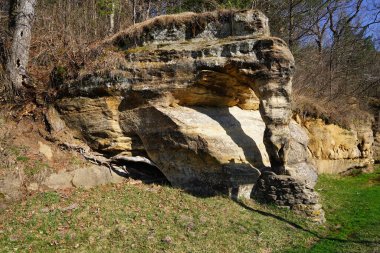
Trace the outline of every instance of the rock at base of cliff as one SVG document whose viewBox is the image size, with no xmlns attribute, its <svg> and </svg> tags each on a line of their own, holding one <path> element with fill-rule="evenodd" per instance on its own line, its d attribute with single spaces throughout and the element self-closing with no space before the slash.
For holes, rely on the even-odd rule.
<svg viewBox="0 0 380 253">
<path fill-rule="evenodd" d="M 120 183 L 125 179 L 112 171 L 108 168 L 101 166 L 92 165 L 92 166 L 77 169 L 69 172 L 65 171 L 54 173 L 47 177 L 42 184 L 45 187 L 56 190 L 65 189 L 76 187 L 86 188 L 86 189 L 94 187 L 100 185 L 111 183 Z"/>
<path fill-rule="evenodd" d="M 92 167 L 82 168 L 75 171 L 73 176 L 72 183 L 75 187 L 87 188 L 91 188 L 96 186 L 99 185 L 103 185 L 109 183 L 118 183 L 123 182 L 124 178 L 114 173 L 112 170 L 105 167 L 94 166 Z"/>
<path fill-rule="evenodd" d="M 5 177 L 0 179 L 0 203 L 4 201 L 15 200 L 20 199 L 22 196 L 22 174 L 18 168 L 16 168 L 14 172 L 6 174 Z"/>
<path fill-rule="evenodd" d="M 302 182 L 290 176 L 282 175 L 277 175 L 272 172 L 263 172 L 255 187 L 252 197 L 261 202 L 268 203 L 273 203 L 279 206 L 288 207 L 308 217 L 315 222 L 323 223 L 325 221 L 324 212 L 321 205 L 318 204 L 319 198 L 318 194 L 314 192 L 313 188 L 306 185 Z"/>
</svg>

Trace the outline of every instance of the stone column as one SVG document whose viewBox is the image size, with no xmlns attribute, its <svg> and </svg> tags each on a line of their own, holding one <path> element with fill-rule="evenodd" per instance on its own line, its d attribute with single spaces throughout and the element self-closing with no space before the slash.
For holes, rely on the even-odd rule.
<svg viewBox="0 0 380 253">
<path fill-rule="evenodd" d="M 259 82 L 259 93 L 258 95 L 260 99 L 260 113 L 266 125 L 266 128 L 264 134 L 264 143 L 270 159 L 272 170 L 278 174 L 286 174 L 287 156 L 290 144 L 290 134 L 289 125 L 291 117 L 291 101 L 290 97 L 291 83 L 291 78 L 286 78 L 289 80 L 267 80 Z"/>
<path fill-rule="evenodd" d="M 290 124 L 292 113 L 291 105 L 292 81 L 294 66 L 294 59 L 286 44 L 282 41 L 278 39 L 267 39 L 258 42 L 254 48 L 257 59 L 260 63 L 259 67 L 256 65 L 252 65 L 253 69 L 245 70 L 244 73 L 250 73 L 251 80 L 250 85 L 260 99 L 260 113 L 266 125 L 264 136 L 264 143 L 271 162 L 271 168 L 267 171 L 263 171 L 261 176 L 256 185 L 253 193 L 254 197 L 262 201 L 275 203 L 277 205 L 287 207 L 307 215 L 317 222 L 325 222 L 324 214 L 322 207 L 318 202 L 318 195 L 313 189 L 315 183 L 310 183 L 298 174 L 308 174 L 311 166 L 308 159 L 301 162 L 293 156 L 290 152 L 292 148 L 292 138 L 290 130 Z M 308 157 L 306 147 L 302 152 L 301 157 Z"/>
</svg>

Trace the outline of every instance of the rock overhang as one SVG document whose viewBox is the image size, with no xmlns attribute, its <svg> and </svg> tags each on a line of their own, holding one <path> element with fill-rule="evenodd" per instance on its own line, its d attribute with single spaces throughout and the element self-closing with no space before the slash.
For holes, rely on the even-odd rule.
<svg viewBox="0 0 380 253">
<path fill-rule="evenodd" d="M 192 40 L 190 39 L 199 40 L 205 39 L 210 40 L 221 39 L 232 36 L 236 37 L 249 35 L 262 36 L 267 36 L 270 34 L 268 22 L 268 18 L 261 12 L 257 10 L 246 10 L 242 11 L 232 10 L 219 10 L 219 11 L 200 13 L 194 13 L 190 12 L 172 15 L 166 15 L 157 17 L 138 24 L 109 38 L 104 42 L 125 49 L 132 47 L 150 44 L 162 44 L 166 42 Z"/>
<path fill-rule="evenodd" d="M 250 159 L 246 147 L 242 148 L 242 138 L 252 138 L 246 134 L 240 118 L 227 110 L 227 114 L 219 113 L 227 108 L 236 107 L 242 115 L 249 110 L 259 110 L 265 125 L 260 131 L 262 137 L 255 136 L 253 142 L 257 150 L 251 153 L 261 156 L 265 153 L 274 172 L 296 179 L 300 186 L 307 185 L 306 198 L 311 194 L 309 190 L 315 183 L 316 176 L 307 154 L 307 142 L 298 129 L 291 128 L 291 83 L 294 70 L 294 58 L 284 41 L 270 36 L 267 17 L 257 10 L 242 11 L 223 11 L 200 14 L 190 13 L 156 18 L 137 25 L 112 37 L 97 45 L 94 60 L 81 69 L 76 78 L 69 80 L 59 87 L 57 107 L 71 127 L 87 130 L 83 136 L 98 149 L 112 151 L 112 144 L 122 141 L 122 145 L 114 146 L 127 147 L 128 155 L 133 155 L 134 149 L 153 160 L 173 184 L 184 188 L 210 185 L 232 187 L 245 196 L 249 196 L 263 169 L 267 167 L 260 159 Z M 236 145 L 212 145 L 219 141 L 210 135 L 202 136 L 201 124 L 216 122 L 222 126 L 219 142 L 232 140 Z M 184 122 L 187 117 L 200 118 L 198 131 L 190 131 Z M 228 164 L 214 152 L 233 153 L 239 149 L 235 157 L 231 157 Z M 211 117 L 217 115 L 230 115 L 228 124 L 223 125 L 219 117 Z M 274 195 L 261 188 L 259 196 Z M 207 120 L 201 119 L 200 114 L 210 114 Z M 263 145 L 258 148 L 256 144 L 262 141 Z M 196 107 L 205 107 L 203 111 Z M 90 117 L 98 117 L 97 121 Z M 302 194 L 301 190 L 294 194 Z"/>
</svg>

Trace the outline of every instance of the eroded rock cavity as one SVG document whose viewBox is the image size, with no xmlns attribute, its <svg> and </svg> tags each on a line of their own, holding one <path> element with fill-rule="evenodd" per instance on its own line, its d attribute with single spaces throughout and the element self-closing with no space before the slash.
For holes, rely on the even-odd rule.
<svg viewBox="0 0 380 253">
<path fill-rule="evenodd" d="M 318 197 L 313 190 L 317 177 L 307 149 L 308 137 L 299 125 L 291 121 L 291 96 L 294 59 L 285 42 L 270 36 L 267 18 L 258 10 L 243 11 L 224 11 L 200 14 L 190 13 L 158 17 L 135 26 L 108 39 L 90 51 L 93 61 L 87 63 L 75 78 L 60 85 L 56 107 L 67 124 L 94 149 L 108 156 L 142 156 L 152 160 L 173 185 L 193 191 L 223 191 L 235 197 L 257 196 L 261 199 L 300 210 L 318 210 L 313 217 L 323 221 L 323 213 L 317 203 Z"/>
</svg>

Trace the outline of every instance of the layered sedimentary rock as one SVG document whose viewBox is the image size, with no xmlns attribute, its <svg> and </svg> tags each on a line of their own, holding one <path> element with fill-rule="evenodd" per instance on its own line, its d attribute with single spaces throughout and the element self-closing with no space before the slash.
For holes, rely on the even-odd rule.
<svg viewBox="0 0 380 253">
<path fill-rule="evenodd" d="M 308 120 L 302 123 L 306 129 L 310 139 L 308 146 L 316 162 L 319 173 L 325 173 L 332 174 L 341 173 L 353 168 L 363 168 L 369 166 L 373 163 L 373 147 L 374 139 L 372 130 L 370 125 L 363 125 L 349 130 L 333 124 L 326 124 L 320 119 L 316 120 Z"/>
<path fill-rule="evenodd" d="M 374 161 L 378 163 L 380 163 L 380 131 L 376 131 L 378 132 L 375 132 L 374 141 L 373 152 L 374 150 Z"/>
<path fill-rule="evenodd" d="M 380 99 L 378 98 L 370 98 L 370 99 L 369 103 L 372 109 L 374 117 L 373 132 L 374 140 L 373 149 L 373 153 L 374 161 L 378 163 L 380 163 Z"/>
<path fill-rule="evenodd" d="M 270 37 L 267 18 L 260 11 L 226 11 L 200 14 L 188 13 L 179 15 L 159 17 L 137 25 L 103 42 L 91 51 L 92 61 L 86 64 L 77 77 L 60 85 L 56 107 L 67 124 L 94 149 L 107 155 L 143 156 L 152 160 L 165 175 L 172 184 L 187 189 L 217 189 L 238 197 L 258 193 L 264 200 L 273 201 L 264 183 L 256 184 L 259 180 L 268 180 L 265 171 L 271 171 L 271 181 L 291 182 L 298 189 L 306 189 L 284 195 L 284 199 L 291 196 L 301 201 L 284 201 L 277 203 L 290 206 L 301 205 L 316 205 L 317 195 L 312 191 L 317 177 L 307 149 L 308 137 L 299 125 L 291 121 L 291 84 L 294 67 L 294 59 L 287 46 L 281 39 Z M 282 186 L 290 189 L 289 184 L 276 183 L 280 195 Z M 257 184 L 260 189 L 252 191 Z"/>
</svg>

